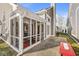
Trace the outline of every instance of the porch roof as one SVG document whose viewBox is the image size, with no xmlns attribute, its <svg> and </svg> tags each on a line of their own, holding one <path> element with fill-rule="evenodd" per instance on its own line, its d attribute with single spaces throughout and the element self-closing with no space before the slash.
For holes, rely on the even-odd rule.
<svg viewBox="0 0 79 59">
<path fill-rule="evenodd" d="M 26 17 L 30 19 L 37 20 L 35 21 L 45 22 L 45 19 L 44 19 L 40 17 L 36 14 L 24 9 L 25 8 L 20 7 L 19 6 L 15 12 L 18 13 L 20 13 L 22 17 Z"/>
</svg>

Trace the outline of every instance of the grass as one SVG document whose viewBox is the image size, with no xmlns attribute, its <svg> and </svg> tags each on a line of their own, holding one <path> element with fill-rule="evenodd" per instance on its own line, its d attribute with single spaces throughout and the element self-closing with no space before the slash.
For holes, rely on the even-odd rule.
<svg viewBox="0 0 79 59">
<path fill-rule="evenodd" d="M 12 49 L 4 42 L 1 40 L 0 41 L 0 56 L 15 56 L 17 53 Z"/>
<path fill-rule="evenodd" d="M 78 57 L 79 55 L 79 44 L 78 44 L 70 37 L 66 34 L 62 33 L 57 33 L 57 36 L 60 37 L 65 37 L 66 39 L 71 45 L 75 52 Z"/>
</svg>

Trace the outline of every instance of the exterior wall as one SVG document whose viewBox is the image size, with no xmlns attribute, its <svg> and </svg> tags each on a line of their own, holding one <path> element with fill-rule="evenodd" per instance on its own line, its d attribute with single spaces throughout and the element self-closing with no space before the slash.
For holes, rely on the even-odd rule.
<svg viewBox="0 0 79 59">
<path fill-rule="evenodd" d="M 79 7 L 79 4 L 75 3 L 74 4 L 70 4 L 70 8 L 69 8 L 69 19 L 71 23 L 72 29 L 71 33 L 74 36 L 79 39 L 79 23 L 78 23 L 79 22 L 79 10 L 78 7 Z M 78 9 L 78 10 L 77 9 Z"/>
<path fill-rule="evenodd" d="M 10 30 L 11 26 L 10 28 L 11 23 L 10 25 L 10 19 L 12 15 L 11 14 L 13 11 L 13 6 L 11 4 L 7 3 L 0 3 L 0 21 L 2 22 L 1 26 L 0 24 L 1 28 L 0 27 L 1 31 L 2 36 L 1 34 L 0 39 L 1 37 L 4 42 L 5 42 L 12 48 L 17 52 L 19 51 L 16 49 L 15 50 L 15 46 L 14 48 L 12 44 L 11 46 L 11 37 L 10 32 L 11 34 Z"/>
<path fill-rule="evenodd" d="M 48 14 L 51 18 L 51 35 L 54 35 L 55 37 L 56 30 L 55 32 L 56 27 L 55 29 L 56 25 L 56 23 L 55 19 L 56 21 L 55 16 L 55 5 L 54 3 L 52 7 L 52 4 L 51 6 L 47 11 Z"/>
<path fill-rule="evenodd" d="M 66 28 L 67 32 L 65 33 L 71 34 L 72 29 L 70 19 L 69 21 L 69 17 L 68 17 L 66 25 L 68 27 Z"/>
<path fill-rule="evenodd" d="M 0 33 L 5 36 L 6 36 L 8 37 L 4 40 L 7 40 L 9 35 L 9 22 L 10 14 L 12 11 L 12 6 L 7 3 L 0 3 L 0 20 L 2 24 L 0 25 L 1 29 L 0 27 L 1 32 Z"/>
<path fill-rule="evenodd" d="M 47 9 L 43 9 L 43 10 L 36 12 L 39 16 L 41 15 L 42 18 L 44 18 L 45 15 L 44 15 L 45 14 L 45 10 L 46 10 L 46 12 L 50 16 L 51 19 L 51 35 L 55 36 L 55 33 L 56 33 L 56 28 L 55 28 L 56 27 L 56 19 L 55 18 L 56 16 L 55 16 L 56 12 L 55 12 L 55 4 L 51 3 L 51 5 L 50 8 Z M 41 14 L 40 13 L 41 13 Z M 40 15 L 39 15 L 40 14 Z"/>
<path fill-rule="evenodd" d="M 45 14 L 43 14 L 41 15 L 38 16 L 45 19 Z"/>
<path fill-rule="evenodd" d="M 35 13 L 37 14 L 37 15 L 41 17 L 45 20 L 45 29 L 44 27 L 45 31 L 45 36 L 49 37 L 47 36 L 51 35 L 51 18 L 48 13 L 46 9 L 44 9 Z M 47 34 L 49 31 L 49 35 Z"/>
</svg>

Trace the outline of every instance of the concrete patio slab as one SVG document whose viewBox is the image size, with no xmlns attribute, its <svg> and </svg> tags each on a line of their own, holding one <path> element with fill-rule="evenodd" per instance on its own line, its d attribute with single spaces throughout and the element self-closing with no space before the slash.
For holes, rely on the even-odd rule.
<svg viewBox="0 0 79 59">
<path fill-rule="evenodd" d="M 59 45 L 61 41 L 65 41 L 65 38 L 57 37 L 50 37 L 49 39 L 45 40 L 44 40 L 39 44 L 28 51 L 23 54 L 23 56 L 60 56 L 59 51 Z"/>
</svg>

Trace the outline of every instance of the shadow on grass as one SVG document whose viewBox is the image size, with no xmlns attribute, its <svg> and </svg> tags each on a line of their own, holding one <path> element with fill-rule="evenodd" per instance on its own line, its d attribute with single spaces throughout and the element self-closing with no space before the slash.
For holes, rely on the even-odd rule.
<svg viewBox="0 0 79 59">
<path fill-rule="evenodd" d="M 4 42 L 1 40 L 0 41 L 0 56 L 14 56 L 18 54 Z"/>
</svg>

